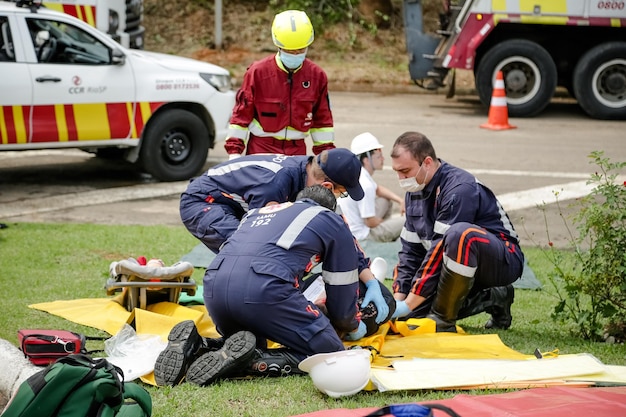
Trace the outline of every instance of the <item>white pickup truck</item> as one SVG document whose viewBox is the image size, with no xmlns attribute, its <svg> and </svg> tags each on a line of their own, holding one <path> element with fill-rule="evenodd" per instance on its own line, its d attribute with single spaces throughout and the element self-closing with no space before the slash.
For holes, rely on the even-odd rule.
<svg viewBox="0 0 626 417">
<path fill-rule="evenodd" d="M 229 72 L 225 69 L 205 62 L 174 56 L 124 48 L 109 37 L 86 23 L 69 15 L 35 6 L 37 2 L 0 2 L 0 128 L 0 151 L 71 148 L 78 148 L 103 157 L 119 157 L 138 164 L 156 179 L 163 181 L 187 180 L 201 171 L 206 161 L 209 149 L 225 138 L 235 98 Z"/>
</svg>

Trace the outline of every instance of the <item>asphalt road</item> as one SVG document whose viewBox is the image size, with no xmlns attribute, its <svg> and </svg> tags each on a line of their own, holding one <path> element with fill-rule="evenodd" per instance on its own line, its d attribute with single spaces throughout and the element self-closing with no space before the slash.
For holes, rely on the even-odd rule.
<svg viewBox="0 0 626 417">
<path fill-rule="evenodd" d="M 547 244 L 545 212 L 552 241 L 558 246 L 567 246 L 567 234 L 555 205 L 554 193 L 559 191 L 562 207 L 589 191 L 585 183 L 595 169 L 587 155 L 592 151 L 601 150 L 613 161 L 626 161 L 626 122 L 592 120 L 585 115 L 571 99 L 556 99 L 540 117 L 508 120 L 516 129 L 497 131 L 482 129 L 478 127 L 487 121 L 487 110 L 481 107 L 476 96 L 462 96 L 447 100 L 443 94 L 393 94 L 337 92 L 330 97 L 335 120 L 337 146 L 349 147 L 352 137 L 365 131 L 373 132 L 385 146 L 386 169 L 373 176 L 380 183 L 400 193 L 396 176 L 390 168 L 389 152 L 395 139 L 404 131 L 415 130 L 424 133 L 433 141 L 439 157 L 473 173 L 496 193 L 512 218 L 524 245 Z M 107 224 L 162 224 L 182 226 L 178 214 L 178 199 L 187 182 L 159 183 L 125 163 L 102 160 L 79 150 L 0 152 L 0 222 L 9 225 L 14 222 L 73 222 Z M 219 143 L 210 153 L 207 167 L 227 158 Z M 536 207 L 545 203 L 545 211 Z M 573 210 L 565 208 L 566 217 Z"/>
</svg>

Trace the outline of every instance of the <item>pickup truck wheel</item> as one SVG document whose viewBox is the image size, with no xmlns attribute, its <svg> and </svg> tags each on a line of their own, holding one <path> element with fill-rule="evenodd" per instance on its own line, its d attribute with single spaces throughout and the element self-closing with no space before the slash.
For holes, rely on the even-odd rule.
<svg viewBox="0 0 626 417">
<path fill-rule="evenodd" d="M 556 65 L 548 52 L 538 44 L 526 40 L 514 39 L 499 43 L 487 52 L 480 60 L 476 72 L 476 86 L 481 102 L 488 107 L 491 100 L 493 86 L 498 70 L 503 72 L 509 115 L 515 117 L 532 117 L 543 111 L 550 101 L 556 88 L 557 76 Z"/>
<path fill-rule="evenodd" d="M 177 109 L 172 109 L 164 112 L 151 122 L 146 131 L 142 140 L 140 155 L 140 162 L 143 169 L 161 181 L 175 181 L 186 180 L 200 172 L 206 162 L 209 146 L 209 134 L 206 127 L 199 117 L 188 111 Z"/>
<path fill-rule="evenodd" d="M 596 46 L 585 53 L 575 67 L 573 78 L 575 94 L 581 107 L 589 116 L 599 119 L 626 119 L 626 42 L 608 42 Z"/>
</svg>

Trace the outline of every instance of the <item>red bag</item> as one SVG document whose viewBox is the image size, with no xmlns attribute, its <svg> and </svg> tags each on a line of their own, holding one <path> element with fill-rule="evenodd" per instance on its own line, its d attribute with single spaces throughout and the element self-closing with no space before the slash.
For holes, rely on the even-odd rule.
<svg viewBox="0 0 626 417">
<path fill-rule="evenodd" d="M 59 358 L 72 354 L 80 353 L 85 354 L 89 353 L 85 347 L 87 337 L 83 335 L 68 331 L 60 330 L 24 329 L 18 331 L 18 339 L 20 347 L 24 354 L 33 364 L 38 365 L 45 366 L 55 361 Z"/>
</svg>

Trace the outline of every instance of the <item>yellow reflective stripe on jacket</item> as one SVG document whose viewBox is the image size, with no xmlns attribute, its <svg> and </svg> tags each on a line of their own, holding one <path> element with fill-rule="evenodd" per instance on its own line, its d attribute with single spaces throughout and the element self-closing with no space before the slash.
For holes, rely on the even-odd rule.
<svg viewBox="0 0 626 417">
<path fill-rule="evenodd" d="M 249 126 L 250 133 L 256 136 L 261 137 L 271 137 L 280 140 L 293 140 L 304 139 L 308 134 L 308 132 L 302 132 L 295 129 L 291 127 L 287 127 L 277 132 L 265 132 L 259 122 L 255 119 L 253 119 Z"/>
<path fill-rule="evenodd" d="M 229 127 L 227 137 L 240 139 L 244 141 L 246 141 L 248 136 L 248 132 L 249 132 L 248 128 L 233 124 L 230 124 Z"/>
<path fill-rule="evenodd" d="M 311 129 L 310 132 L 311 136 L 314 146 L 317 146 L 334 142 L 334 128 L 330 127 L 326 128 L 319 128 Z"/>
</svg>

